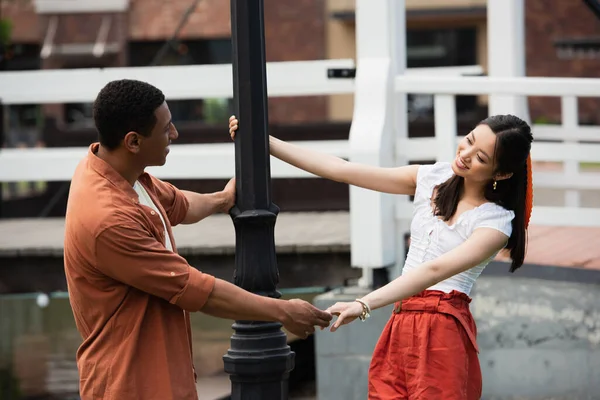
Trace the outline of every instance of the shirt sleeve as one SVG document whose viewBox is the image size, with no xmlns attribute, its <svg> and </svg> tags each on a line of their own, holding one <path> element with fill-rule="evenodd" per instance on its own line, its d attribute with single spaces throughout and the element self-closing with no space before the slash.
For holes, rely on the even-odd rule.
<svg viewBox="0 0 600 400">
<path fill-rule="evenodd" d="M 175 226 L 181 223 L 187 214 L 189 207 L 189 202 L 181 190 L 177 189 L 176 187 L 169 183 L 156 178 L 148 174 L 152 184 L 154 193 L 156 195 L 164 209 L 170 222 L 171 226 Z"/>
<path fill-rule="evenodd" d="M 474 229 L 481 228 L 490 228 L 495 229 L 503 233 L 508 237 L 510 237 L 512 233 L 512 221 L 514 217 L 514 212 L 503 208 L 498 206 L 493 209 L 487 211 L 483 213 L 478 219 L 475 224 Z"/>
<path fill-rule="evenodd" d="M 132 224 L 125 223 L 110 226 L 101 232 L 96 238 L 95 249 L 96 269 L 113 279 L 155 296 L 162 298 L 178 306 L 187 311 L 193 312 L 201 310 L 213 290 L 215 280 L 213 276 L 201 272 L 189 265 L 185 259 L 177 254 L 169 251 L 145 230 Z"/>
<path fill-rule="evenodd" d="M 415 193 L 415 204 L 419 205 L 422 203 L 430 207 L 432 193 L 435 186 L 443 182 L 452 176 L 452 170 L 450 164 L 445 162 L 436 162 L 438 163 L 420 165 L 417 172 L 417 179 L 416 181 L 417 185 Z"/>
</svg>

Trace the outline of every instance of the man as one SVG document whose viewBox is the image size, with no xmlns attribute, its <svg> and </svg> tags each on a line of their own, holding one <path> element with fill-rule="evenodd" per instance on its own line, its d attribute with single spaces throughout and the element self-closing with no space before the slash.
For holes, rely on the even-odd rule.
<svg viewBox="0 0 600 400">
<path fill-rule="evenodd" d="M 100 141 L 91 145 L 87 157 L 79 164 L 72 179 L 67 209 L 64 260 L 71 305 L 83 342 L 76 353 L 80 379 L 80 395 L 83 400 L 121 400 L 125 399 L 162 400 L 197 400 L 193 365 L 189 313 L 199 311 L 222 318 L 281 322 L 290 332 L 303 337 L 314 331 L 314 326 L 327 327 L 332 316 L 301 300 L 284 301 L 255 295 L 227 282 L 202 273 L 177 254 L 171 227 L 181 223 L 190 225 L 216 212 L 227 212 L 234 204 L 235 182 L 231 180 L 221 192 L 201 194 L 180 190 L 144 172 L 145 167 L 164 165 L 170 142 L 178 137 L 163 93 L 152 85 L 134 80 L 111 81 L 100 91 L 94 105 L 94 118 Z"/>
</svg>

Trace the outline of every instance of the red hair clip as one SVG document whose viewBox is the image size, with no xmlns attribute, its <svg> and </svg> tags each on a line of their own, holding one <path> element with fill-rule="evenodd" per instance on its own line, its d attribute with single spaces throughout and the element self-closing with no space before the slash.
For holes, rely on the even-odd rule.
<svg viewBox="0 0 600 400">
<path fill-rule="evenodd" d="M 533 196 L 532 173 L 532 166 L 531 157 L 529 154 L 527 161 L 527 184 L 525 202 L 525 229 L 527 229 L 529 225 L 533 204 Z"/>
</svg>

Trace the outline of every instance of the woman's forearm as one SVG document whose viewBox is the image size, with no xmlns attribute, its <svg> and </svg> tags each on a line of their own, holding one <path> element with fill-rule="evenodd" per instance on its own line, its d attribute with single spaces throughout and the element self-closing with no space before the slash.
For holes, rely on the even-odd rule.
<svg viewBox="0 0 600 400">
<path fill-rule="evenodd" d="M 271 154 L 280 160 L 316 175 L 330 180 L 385 193 L 411 195 L 415 193 L 418 165 L 385 168 L 366 164 L 350 162 L 335 156 L 292 144 L 270 137 Z"/>
<path fill-rule="evenodd" d="M 322 153 L 296 145 L 291 144 L 270 136 L 269 139 L 271 155 L 289 164 L 318 176 L 335 181 L 344 181 L 342 170 L 347 163 L 347 161 L 332 155 Z"/>
<path fill-rule="evenodd" d="M 483 229 L 475 229 L 474 233 L 463 243 L 433 260 L 428 261 L 409 271 L 383 287 L 372 292 L 363 298 L 372 309 L 379 308 L 410 297 L 450 277 L 474 267 L 489 259 L 505 246 L 507 236 L 495 229 L 485 228 Z"/>
<path fill-rule="evenodd" d="M 362 298 L 369 306 L 373 310 L 392 304 L 397 301 L 403 300 L 420 292 L 437 283 L 440 279 L 439 275 L 434 268 L 430 268 L 429 265 L 423 265 L 418 268 L 412 270 L 401 276 L 384 286 L 370 293 Z"/>
</svg>

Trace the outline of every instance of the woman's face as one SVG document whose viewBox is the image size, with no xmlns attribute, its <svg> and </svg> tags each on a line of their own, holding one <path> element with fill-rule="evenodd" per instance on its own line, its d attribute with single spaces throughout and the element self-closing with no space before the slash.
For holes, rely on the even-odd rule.
<svg viewBox="0 0 600 400">
<path fill-rule="evenodd" d="M 458 146 L 456 156 L 452 164 L 453 173 L 470 181 L 485 183 L 493 179 L 495 168 L 494 162 L 495 158 L 495 147 L 497 138 L 495 133 L 486 125 L 479 125 L 462 139 Z"/>
</svg>

